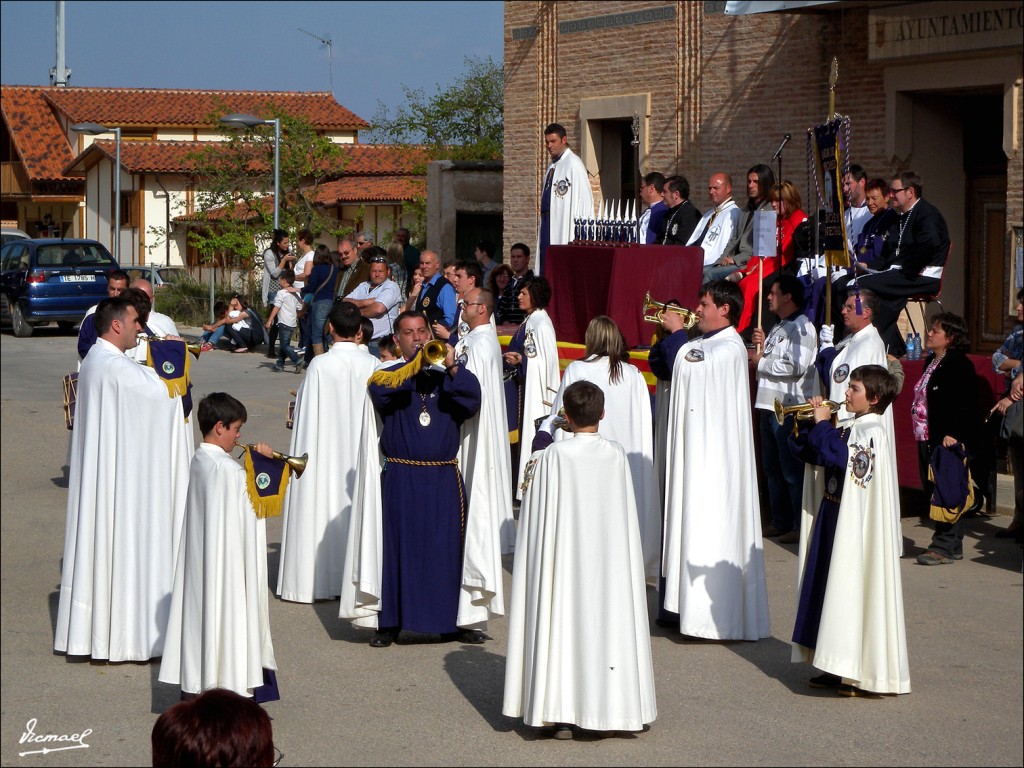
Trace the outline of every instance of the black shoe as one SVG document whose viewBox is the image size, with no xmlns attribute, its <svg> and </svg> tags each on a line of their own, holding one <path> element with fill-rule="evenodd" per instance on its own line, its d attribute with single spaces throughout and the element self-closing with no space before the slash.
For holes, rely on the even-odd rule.
<svg viewBox="0 0 1024 768">
<path fill-rule="evenodd" d="M 457 639 L 460 643 L 469 644 L 483 644 L 488 638 L 482 631 L 473 629 L 462 629 L 457 634 Z"/>
<path fill-rule="evenodd" d="M 377 648 L 385 648 L 390 646 L 394 641 L 397 633 L 392 630 L 377 630 L 369 642 L 370 647 Z"/>
<path fill-rule="evenodd" d="M 812 678 L 808 681 L 811 688 L 828 689 L 834 689 L 839 688 L 842 684 L 842 678 L 833 674 L 827 672 Z"/>
</svg>

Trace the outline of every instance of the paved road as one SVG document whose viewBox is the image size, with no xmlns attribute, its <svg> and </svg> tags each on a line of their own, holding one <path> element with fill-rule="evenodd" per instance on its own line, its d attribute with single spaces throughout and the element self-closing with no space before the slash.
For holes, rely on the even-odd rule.
<svg viewBox="0 0 1024 768">
<path fill-rule="evenodd" d="M 1020 547 L 991 535 L 1009 519 L 969 520 L 964 562 L 926 569 L 905 558 L 902 564 L 913 694 L 876 700 L 844 699 L 806 687 L 809 668 L 790 664 L 786 638 L 794 617 L 795 547 L 765 542 L 773 637 L 756 643 L 684 642 L 655 627 L 652 640 L 660 717 L 641 736 L 554 742 L 500 714 L 507 621 L 492 622 L 492 640 L 482 647 L 427 643 L 369 649 L 366 635 L 337 620 L 337 601 L 310 606 L 271 601 L 271 622 L 284 700 L 267 705 L 285 765 L 581 764 L 892 765 L 1022 765 L 1022 563 Z M 74 361 L 74 339 L 43 328 L 31 339 L 0 338 L 2 445 L 2 597 L 1 764 L 25 766 L 150 764 L 149 736 L 155 717 L 177 699 L 177 690 L 156 682 L 157 664 L 97 664 L 70 660 L 51 652 L 65 517 L 67 438 L 60 411 L 60 377 Z M 245 435 L 287 450 L 289 432 L 283 427 L 289 390 L 299 383 L 298 375 L 273 373 L 266 357 L 205 353 L 194 370 L 197 395 L 223 389 L 243 399 L 250 413 Z M 36 734 L 70 735 L 89 729 L 88 748 L 20 756 L 41 746 L 18 742 L 33 718 Z M 918 554 L 930 535 L 917 518 L 903 518 L 908 555 Z M 276 582 L 280 535 L 279 521 L 270 522 L 270 581 Z"/>
</svg>

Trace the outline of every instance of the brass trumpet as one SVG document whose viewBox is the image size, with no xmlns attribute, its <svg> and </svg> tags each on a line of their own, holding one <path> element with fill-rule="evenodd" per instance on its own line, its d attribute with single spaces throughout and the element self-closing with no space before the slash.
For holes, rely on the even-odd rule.
<svg viewBox="0 0 1024 768">
<path fill-rule="evenodd" d="M 784 407 L 782 401 L 776 399 L 774 402 L 774 409 L 777 421 L 781 426 L 788 415 L 793 414 L 795 418 L 793 427 L 795 435 L 797 425 L 796 421 L 803 420 L 807 420 L 813 417 L 814 406 L 807 402 Z M 823 400 L 822 405 L 827 406 L 834 416 L 843 404 L 829 400 Z"/>
<path fill-rule="evenodd" d="M 202 350 L 200 344 L 196 343 L 190 343 L 186 342 L 185 344 L 186 350 L 190 353 L 197 359 L 199 358 Z M 138 337 L 139 341 L 154 342 L 169 341 L 166 338 L 152 335 L 139 334 Z M 173 341 L 177 339 L 169 339 Z"/>
<path fill-rule="evenodd" d="M 426 342 L 421 348 L 424 360 L 428 365 L 444 365 L 447 358 L 447 345 L 441 340 L 433 339 Z"/>
<path fill-rule="evenodd" d="M 646 295 L 642 309 L 644 313 L 643 319 L 647 322 L 660 323 L 665 312 L 671 312 L 680 315 L 683 320 L 683 327 L 687 329 L 693 328 L 699 321 L 699 317 L 692 311 L 682 307 L 670 304 L 657 302 L 651 299 L 649 290 Z M 654 314 L 646 314 L 652 312 Z"/>
<path fill-rule="evenodd" d="M 288 455 L 272 450 L 271 455 L 273 459 L 283 461 L 289 466 L 296 477 L 300 477 L 305 470 L 308 463 L 308 453 L 304 453 L 302 456 L 298 457 Z M 255 449 L 255 444 L 242 444 L 236 441 L 234 446 L 251 449 Z"/>
</svg>

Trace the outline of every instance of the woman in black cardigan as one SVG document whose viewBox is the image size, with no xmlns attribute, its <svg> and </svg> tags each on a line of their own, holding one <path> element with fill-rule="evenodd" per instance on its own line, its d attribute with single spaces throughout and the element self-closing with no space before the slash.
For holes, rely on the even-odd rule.
<svg viewBox="0 0 1024 768">
<path fill-rule="evenodd" d="M 969 457 L 974 453 L 980 424 L 977 409 L 977 380 L 974 366 L 967 357 L 968 339 L 964 319 L 952 313 L 941 313 L 934 318 L 927 333 L 928 356 L 923 373 L 916 387 L 911 416 L 915 438 L 918 442 L 919 467 L 923 485 L 930 499 L 933 485 L 928 481 L 928 469 L 933 451 L 941 446 L 948 448 L 959 442 L 963 444 Z M 929 565 L 947 564 L 963 558 L 963 535 L 962 522 L 959 518 L 954 524 L 935 521 L 935 532 L 928 550 L 916 559 L 920 564 Z"/>
</svg>

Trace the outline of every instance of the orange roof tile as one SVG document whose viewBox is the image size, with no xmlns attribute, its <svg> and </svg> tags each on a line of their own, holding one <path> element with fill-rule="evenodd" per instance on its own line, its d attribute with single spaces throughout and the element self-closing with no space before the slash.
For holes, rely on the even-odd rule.
<svg viewBox="0 0 1024 768">
<path fill-rule="evenodd" d="M 383 175 L 385 176 L 347 176 L 333 181 L 320 184 L 312 200 L 315 204 L 328 206 L 337 204 L 390 202 L 394 203 L 412 201 L 415 197 L 426 195 L 426 177 L 420 176 Z"/>
<path fill-rule="evenodd" d="M 30 181 L 66 180 L 63 170 L 74 158 L 73 150 L 51 106 L 44 97 L 48 88 L 40 87 L 2 85 L 0 89 L 0 107 L 15 147 Z"/>
<path fill-rule="evenodd" d="M 385 175 L 425 174 L 425 165 L 431 159 L 425 147 L 414 145 L 383 145 L 361 144 L 343 144 L 343 156 L 346 160 L 344 167 L 344 174 Z"/>
<path fill-rule="evenodd" d="M 43 89 L 46 98 L 68 117 L 71 123 L 87 121 L 124 127 L 139 126 L 209 127 L 213 124 L 208 118 L 213 113 L 244 113 L 260 115 L 269 114 L 271 105 L 289 114 L 306 118 L 316 129 L 327 130 L 369 128 L 369 123 L 338 103 L 329 92 L 290 92 L 202 90 L 68 87 Z"/>
<path fill-rule="evenodd" d="M 158 141 L 122 141 L 121 150 L 121 158 L 122 166 L 126 172 L 134 174 L 153 173 L 189 173 L 195 169 L 195 162 L 190 156 L 198 150 L 211 146 L 217 146 L 212 142 Z M 113 161 L 116 155 L 116 141 L 103 139 L 95 141 L 64 169 L 68 174 L 83 174 L 104 157 Z"/>
</svg>

